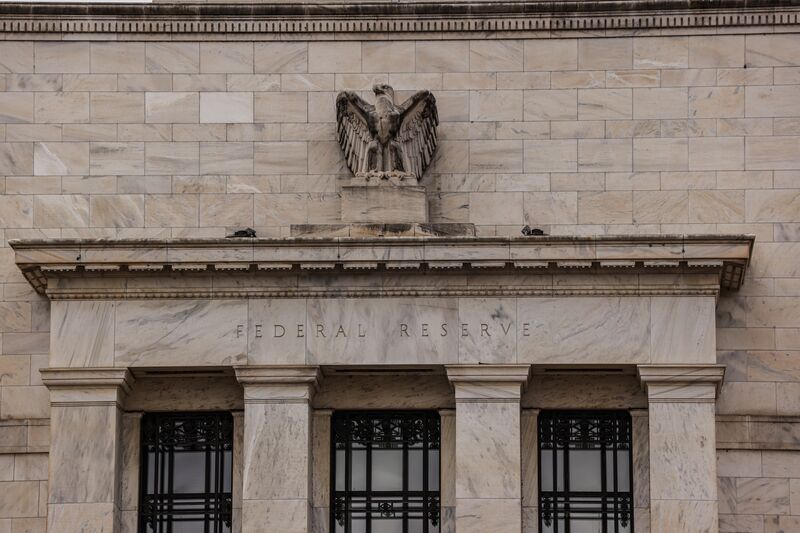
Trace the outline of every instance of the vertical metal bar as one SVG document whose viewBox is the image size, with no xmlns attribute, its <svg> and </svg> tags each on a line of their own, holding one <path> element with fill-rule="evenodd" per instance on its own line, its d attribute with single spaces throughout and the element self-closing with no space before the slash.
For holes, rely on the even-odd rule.
<svg viewBox="0 0 800 533">
<path fill-rule="evenodd" d="M 563 461 L 564 464 L 562 469 L 565 498 L 564 511 L 565 520 L 564 525 L 564 533 L 570 533 L 571 529 L 571 507 L 570 484 L 569 482 L 570 478 L 570 463 L 569 459 L 570 453 L 570 443 L 568 439 L 564 444 Z"/>
<path fill-rule="evenodd" d="M 542 482 L 542 446 L 543 442 L 541 428 L 544 418 L 540 415 L 537 419 L 537 476 L 538 498 L 538 511 L 539 531 L 542 531 L 543 527 L 542 512 L 543 497 Z"/>
<path fill-rule="evenodd" d="M 165 466 L 166 455 L 161 444 L 161 422 L 160 417 L 156 417 L 157 431 L 156 450 L 155 454 L 157 458 L 157 468 L 156 475 L 158 476 L 154 498 L 154 519 L 158 525 L 157 530 L 158 533 L 163 533 L 164 525 L 161 520 L 161 515 L 163 510 L 164 488 L 165 482 L 164 478 L 165 474 Z"/>
<path fill-rule="evenodd" d="M 408 533 L 408 504 L 409 476 L 409 443 L 408 441 L 410 436 L 405 434 L 405 430 L 408 429 L 409 424 L 398 417 L 397 422 L 400 422 L 400 427 L 402 443 L 402 465 L 403 470 L 402 485 L 402 491 L 407 495 L 402 498 L 402 529 L 403 533 Z M 388 423 L 391 428 L 391 418 Z"/>
<path fill-rule="evenodd" d="M 558 496 L 560 493 L 558 490 L 559 485 L 558 472 L 558 457 L 557 453 L 558 449 L 558 443 L 555 432 L 557 421 L 555 416 L 550 419 L 551 427 L 551 434 L 553 435 L 552 448 L 552 454 L 553 460 L 552 464 L 553 490 L 551 501 L 551 505 L 553 512 L 554 533 L 559 533 L 559 527 L 557 519 L 558 515 L 557 511 L 560 511 L 558 500 Z M 562 492 L 564 488 L 562 479 L 561 484 Z M 562 472 L 565 472 L 563 466 L 562 467 Z M 564 453 L 562 453 L 563 458 Z"/>
<path fill-rule="evenodd" d="M 607 469 L 608 467 L 606 453 L 606 442 L 601 438 L 600 446 L 601 458 L 601 511 L 600 515 L 601 519 L 601 529 L 602 533 L 608 533 L 607 520 L 608 513 L 607 504 L 608 493 L 607 480 Z M 601 435 L 600 425 L 603 423 L 603 415 L 598 415 L 596 422 L 598 426 L 598 434 Z"/>
<path fill-rule="evenodd" d="M 436 424 L 435 415 L 423 416 L 424 425 L 423 430 L 423 448 L 422 453 L 423 461 L 422 465 L 423 473 L 422 481 L 423 501 L 423 533 L 429 533 L 430 499 L 429 460 L 429 456 L 431 444 L 428 437 L 431 429 Z M 441 519 L 441 501 L 440 503 L 440 521 Z M 441 450 L 441 446 L 438 448 Z"/>
<path fill-rule="evenodd" d="M 352 522 L 350 504 L 351 506 L 352 474 L 352 446 L 353 442 L 352 437 L 352 424 L 351 417 L 347 416 L 345 419 L 347 424 L 347 439 L 345 447 L 345 479 L 346 483 L 345 504 L 345 533 L 352 533 Z"/>
<path fill-rule="evenodd" d="M 619 490 L 618 467 L 618 460 L 617 456 L 618 450 L 618 437 L 617 439 L 620 424 L 620 420 L 618 416 L 614 416 L 612 420 L 614 430 L 613 449 L 613 485 L 614 507 L 614 533 L 619 533 Z"/>
<path fill-rule="evenodd" d="M 627 426 L 628 454 L 627 453 L 628 461 L 628 470 L 629 480 L 628 489 L 630 497 L 629 522 L 629 532 L 634 533 L 634 506 L 635 504 L 633 494 L 634 486 L 632 457 L 633 453 L 633 444 L 632 419 L 630 413 L 626 412 L 625 414 Z"/>
<path fill-rule="evenodd" d="M 371 533 L 372 529 L 372 450 L 375 439 L 373 438 L 367 443 L 366 450 L 366 490 L 365 505 L 367 510 L 366 529 L 366 533 Z M 374 433 L 374 420 L 370 420 L 370 424 Z M 378 423 L 382 423 L 379 420 Z"/>
</svg>

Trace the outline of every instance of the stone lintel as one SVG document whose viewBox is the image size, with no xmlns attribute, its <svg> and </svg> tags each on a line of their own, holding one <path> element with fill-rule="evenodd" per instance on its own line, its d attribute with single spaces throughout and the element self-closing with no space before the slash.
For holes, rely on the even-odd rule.
<svg viewBox="0 0 800 533">
<path fill-rule="evenodd" d="M 723 382 L 725 371 L 725 365 L 637 365 L 637 372 L 643 388 L 647 391 L 650 402 L 687 402 L 714 403 Z"/>
<path fill-rule="evenodd" d="M 471 401 L 477 402 L 496 401 L 519 401 L 522 391 L 527 385 L 532 365 L 506 364 L 466 364 L 464 365 L 445 365 L 448 378 L 454 387 L 456 402 Z"/>
<path fill-rule="evenodd" d="M 276 366 L 271 365 L 267 366 L 247 366 L 235 367 L 237 380 L 243 385 L 245 404 L 252 403 L 308 403 L 318 388 L 322 375 L 319 366 L 304 366 L 296 365 Z"/>
</svg>

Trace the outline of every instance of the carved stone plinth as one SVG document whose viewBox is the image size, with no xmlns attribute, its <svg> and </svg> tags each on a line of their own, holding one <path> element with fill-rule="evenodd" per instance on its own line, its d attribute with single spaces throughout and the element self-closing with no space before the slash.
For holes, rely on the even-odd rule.
<svg viewBox="0 0 800 533">
<path fill-rule="evenodd" d="M 403 223 L 426 223 L 428 219 L 427 199 L 424 187 L 402 186 L 347 186 L 342 188 L 342 221 L 346 223 L 380 223 L 384 224 Z"/>
</svg>

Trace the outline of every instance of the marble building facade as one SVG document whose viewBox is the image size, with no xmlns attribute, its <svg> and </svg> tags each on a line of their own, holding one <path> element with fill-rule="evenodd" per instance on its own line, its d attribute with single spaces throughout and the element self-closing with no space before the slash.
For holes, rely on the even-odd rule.
<svg viewBox="0 0 800 533">
<path fill-rule="evenodd" d="M 630 515 L 622 532 L 800 533 L 800 6 L 793 2 L 624 2 L 609 4 L 520 3 L 178 4 L 96 5 L 0 3 L 0 533 L 142 533 L 147 417 L 155 413 L 224 413 L 231 416 L 230 532 L 336 533 L 334 421 L 341 412 L 430 412 L 438 421 L 437 531 L 464 533 L 547 533 L 541 522 L 541 419 L 554 411 L 623 413 L 630 422 Z M 391 84 L 401 101 L 418 90 L 431 90 L 438 105 L 438 149 L 422 180 L 426 204 L 413 210 L 388 206 L 373 220 L 364 220 L 365 205 L 342 198 L 351 176 L 337 141 L 335 100 L 339 91 L 352 90 L 368 99 L 374 84 Z M 226 238 L 250 226 L 258 238 Z M 521 236 L 524 225 L 543 230 L 543 236 Z"/>
</svg>

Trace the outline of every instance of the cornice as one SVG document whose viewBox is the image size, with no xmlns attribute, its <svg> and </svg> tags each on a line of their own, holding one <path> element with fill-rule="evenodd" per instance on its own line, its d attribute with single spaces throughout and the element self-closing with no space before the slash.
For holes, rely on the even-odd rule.
<svg viewBox="0 0 800 533">
<path fill-rule="evenodd" d="M 618 295 L 717 294 L 720 288 L 737 289 L 743 281 L 755 238 L 747 235 L 713 235 L 705 236 L 655 235 L 651 236 L 535 237 L 435 237 L 238 239 L 96 240 L 10 240 L 16 263 L 36 291 L 55 299 L 115 298 L 334 297 Z M 258 284 L 261 277 L 299 275 L 306 270 L 331 278 L 354 272 L 400 277 L 408 273 L 435 272 L 467 273 L 494 272 L 504 275 L 503 281 L 475 282 L 467 286 L 409 286 L 403 283 L 379 286 L 326 283 L 320 286 Z M 249 282 L 239 287 L 212 285 L 129 286 L 124 280 L 167 275 L 174 277 L 204 275 L 249 276 Z M 713 273 L 717 279 L 689 286 L 640 279 L 628 285 L 603 282 L 602 274 L 660 274 Z M 519 275 L 573 273 L 598 277 L 590 284 L 527 286 Z M 80 285 L 57 282 L 63 278 L 103 278 L 105 283 Z"/>
<path fill-rule="evenodd" d="M 201 3 L 106 4 L 50 3 L 0 3 L 0 32 L 21 33 L 153 33 L 192 34 L 239 33 L 283 36 L 309 34 L 386 33 L 523 32 L 628 30 L 754 26 L 797 25 L 800 21 L 800 2 L 796 0 L 630 0 L 494 1 L 454 2 L 274 3 Z"/>
</svg>

